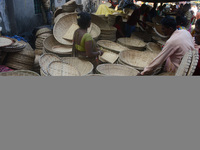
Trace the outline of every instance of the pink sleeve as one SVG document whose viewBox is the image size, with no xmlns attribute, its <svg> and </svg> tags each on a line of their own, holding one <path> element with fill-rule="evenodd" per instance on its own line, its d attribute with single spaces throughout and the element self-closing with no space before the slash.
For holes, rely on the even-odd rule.
<svg viewBox="0 0 200 150">
<path fill-rule="evenodd" d="M 153 69 L 155 69 L 163 64 L 166 59 L 173 54 L 176 49 L 172 44 L 167 44 L 167 42 L 163 48 L 163 50 L 159 53 L 157 57 L 155 58 L 154 59 L 149 65 L 150 66 L 145 67 L 143 71 L 140 73 L 143 75 L 148 74 L 148 72 L 151 72 L 155 70 Z"/>
</svg>

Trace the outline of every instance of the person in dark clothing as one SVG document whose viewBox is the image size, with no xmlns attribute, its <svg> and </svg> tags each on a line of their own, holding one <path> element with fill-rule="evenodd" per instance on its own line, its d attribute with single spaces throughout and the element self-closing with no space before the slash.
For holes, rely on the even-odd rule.
<svg viewBox="0 0 200 150">
<path fill-rule="evenodd" d="M 151 22 L 152 22 L 152 18 L 157 16 L 157 10 L 156 12 L 157 4 L 155 1 L 153 8 L 152 8 L 149 13 L 150 21 Z"/>
<path fill-rule="evenodd" d="M 121 16 L 117 16 L 115 22 L 114 27 L 118 28 L 117 29 L 116 35 L 116 39 L 120 38 L 121 37 L 125 37 L 125 35 L 123 31 L 123 23 L 122 25 L 123 21 L 122 23 L 122 17 Z"/>
</svg>

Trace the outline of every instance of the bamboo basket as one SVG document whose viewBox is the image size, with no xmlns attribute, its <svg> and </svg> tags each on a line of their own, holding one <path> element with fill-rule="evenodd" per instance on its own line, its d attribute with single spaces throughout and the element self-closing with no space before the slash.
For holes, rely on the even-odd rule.
<svg viewBox="0 0 200 150">
<path fill-rule="evenodd" d="M 107 22 L 102 19 L 101 17 L 97 16 L 98 15 L 91 14 L 91 22 L 95 24 L 101 29 L 110 29 L 110 28 Z"/>
<path fill-rule="evenodd" d="M 155 43 L 151 42 L 147 43 L 147 47 L 146 45 L 147 50 L 149 50 L 155 53 L 159 54 L 161 51 L 161 50 L 160 46 Z"/>
<path fill-rule="evenodd" d="M 22 41 L 19 41 L 15 40 L 15 44 L 14 42 L 12 45 L 5 47 L 2 48 L 2 51 L 6 52 L 10 52 L 8 53 L 13 52 L 19 52 L 23 50 L 26 46 L 26 42 Z"/>
<path fill-rule="evenodd" d="M 71 55 L 72 50 L 72 46 L 64 45 L 60 44 L 54 37 L 53 35 L 49 37 L 44 40 L 43 44 L 44 48 L 43 53 L 52 53 L 57 55 L 61 57 L 66 57 L 70 55 Z M 56 52 L 54 48 L 53 50 L 53 46 L 55 49 L 55 46 L 66 47 L 66 50 L 64 50 L 62 49 L 61 51 L 57 49 Z"/>
<path fill-rule="evenodd" d="M 13 69 L 18 70 L 33 70 L 33 64 L 32 66 L 20 63 L 11 61 L 7 61 L 6 63 L 6 67 L 7 66 Z"/>
<path fill-rule="evenodd" d="M 123 65 L 117 64 L 100 64 L 102 65 L 98 65 L 96 69 L 97 71 L 98 72 L 104 75 L 111 76 L 136 76 L 139 72 L 139 71 L 131 67 Z"/>
<path fill-rule="evenodd" d="M 71 14 L 76 14 L 77 16 L 77 13 L 75 12 L 63 12 L 65 13 L 61 13 L 54 18 L 54 23 L 55 23 L 60 19 L 65 16 Z"/>
<path fill-rule="evenodd" d="M 0 76 L 41 76 L 37 73 L 29 70 L 15 70 L 15 71 L 2 72 L 1 71 Z"/>
<path fill-rule="evenodd" d="M 180 64 L 176 72 L 175 76 L 186 76 L 189 70 L 192 60 L 193 55 L 191 50 L 187 51 L 189 52 L 186 52 L 182 59 Z"/>
<path fill-rule="evenodd" d="M 157 35 L 163 38 L 168 38 L 168 36 L 165 36 L 162 30 L 162 25 L 158 24 L 155 24 L 153 28 L 153 29 Z"/>
<path fill-rule="evenodd" d="M 73 23 L 77 23 L 77 14 L 71 14 L 64 16 L 57 21 L 54 26 L 53 30 L 53 34 L 56 40 L 60 43 L 66 45 L 72 45 L 72 41 L 70 41 L 63 39 L 64 34 L 65 35 L 69 28 L 72 24 Z"/>
<path fill-rule="evenodd" d="M 36 37 L 42 34 L 47 33 L 52 33 L 51 29 L 45 27 L 40 29 L 36 32 Z"/>
<path fill-rule="evenodd" d="M 98 44 L 99 46 L 104 48 L 118 53 L 125 50 L 128 50 L 128 48 L 119 44 L 119 43 L 114 42 L 107 40 L 100 40 L 97 42 L 97 46 Z"/>
<path fill-rule="evenodd" d="M 106 53 L 105 51 L 101 57 L 100 55 L 100 59 L 104 61 L 112 64 L 116 62 L 119 56 L 118 54 L 108 51 Z"/>
<path fill-rule="evenodd" d="M 63 57 L 62 60 L 68 64 L 74 67 L 79 71 L 81 76 L 84 76 L 93 72 L 94 67 L 92 63 L 88 61 L 80 59 L 81 58 L 73 57 Z"/>
<path fill-rule="evenodd" d="M 131 49 L 140 50 L 140 51 L 145 50 L 146 44 L 145 42 L 139 39 L 125 38 L 118 38 L 117 41 L 118 43 Z"/>
<path fill-rule="evenodd" d="M 64 62 L 60 61 L 54 61 L 50 63 L 48 67 L 48 74 L 51 76 L 80 76 L 80 74 L 78 70 L 74 67 Z"/>
<path fill-rule="evenodd" d="M 39 64 L 41 68 L 42 72 L 45 72 L 42 74 L 49 75 L 47 69 L 49 64 L 54 61 L 61 61 L 61 58 L 54 54 L 48 53 L 41 55 L 39 59 Z"/>
<path fill-rule="evenodd" d="M 152 52 L 148 50 L 144 51 L 130 50 L 126 50 L 128 51 L 124 51 L 120 52 L 119 57 L 120 61 L 139 70 L 143 70 L 144 68 L 145 67 L 149 65 L 157 55 L 157 54 Z"/>
<path fill-rule="evenodd" d="M 9 46 L 13 44 L 15 41 L 10 38 L 5 37 L 1 36 L 0 39 L 0 48 L 3 47 Z"/>
<path fill-rule="evenodd" d="M 59 14 L 64 13 L 62 11 L 62 7 L 59 7 L 55 10 L 54 15 L 54 20 Z"/>
</svg>

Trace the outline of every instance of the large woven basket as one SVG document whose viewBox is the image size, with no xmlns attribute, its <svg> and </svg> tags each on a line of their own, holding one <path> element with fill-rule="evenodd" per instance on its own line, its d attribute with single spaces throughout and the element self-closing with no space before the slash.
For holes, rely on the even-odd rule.
<svg viewBox="0 0 200 150">
<path fill-rule="evenodd" d="M 15 70 L 15 71 L 2 72 L 1 71 L 0 76 L 41 76 L 37 73 L 29 70 Z"/>
<path fill-rule="evenodd" d="M 61 13 L 54 18 L 54 23 L 55 23 L 61 18 L 69 14 L 78 14 L 75 12 L 63 12 L 65 13 Z"/>
<path fill-rule="evenodd" d="M 26 46 L 26 42 L 25 42 L 21 40 L 22 41 L 15 40 L 15 43 L 11 44 L 13 45 L 7 46 L 2 48 L 2 51 L 7 52 L 19 52 L 23 50 Z"/>
<path fill-rule="evenodd" d="M 62 57 L 62 60 L 70 65 L 74 67 L 79 71 L 81 76 L 84 76 L 93 72 L 94 67 L 92 63 L 88 61 L 79 59 L 80 58 L 74 57 Z"/>
<path fill-rule="evenodd" d="M 72 45 L 72 41 L 63 39 L 63 37 L 67 32 L 73 23 L 77 24 L 77 15 L 76 13 L 74 14 L 70 14 L 66 15 L 61 18 L 56 22 L 54 27 L 53 29 L 53 33 L 56 40 L 60 43 L 66 45 Z M 97 39 L 100 34 L 100 28 L 96 25 L 92 23 L 90 27 L 88 29 L 88 33 L 92 34 L 90 35 L 95 39 L 96 37 Z"/>
<path fill-rule="evenodd" d="M 48 67 L 48 74 L 51 76 L 80 76 L 80 74 L 78 70 L 74 67 L 64 62 L 60 61 L 54 61 L 50 63 Z"/>
<path fill-rule="evenodd" d="M 128 48 L 124 46 L 122 46 L 122 45 L 115 42 L 114 42 L 107 40 L 99 40 L 97 43 L 99 46 L 104 48 L 118 53 L 125 50 L 128 50 Z"/>
<path fill-rule="evenodd" d="M 145 42 L 139 39 L 125 38 L 118 38 L 117 41 L 118 43 L 127 47 L 131 49 L 140 50 L 145 50 L 146 44 Z"/>
<path fill-rule="evenodd" d="M 139 72 L 139 71 L 131 67 L 123 65 L 117 64 L 100 64 L 102 65 L 98 65 L 96 69 L 97 71 L 98 72 L 104 75 L 111 76 L 136 76 Z"/>
<path fill-rule="evenodd" d="M 144 51 L 130 50 L 126 50 L 128 51 L 124 51 L 120 52 L 119 57 L 119 58 L 122 62 L 139 70 L 143 70 L 144 68 L 144 67 L 148 66 L 157 55 L 157 54 L 152 52 L 148 50 Z"/>
<path fill-rule="evenodd" d="M 53 30 L 53 34 L 56 40 L 60 43 L 66 45 L 72 45 L 72 41 L 70 41 L 63 39 L 63 37 L 66 33 L 70 27 L 73 23 L 77 23 L 77 14 L 69 14 L 65 16 L 64 16 L 57 21 L 54 26 Z"/>
<path fill-rule="evenodd" d="M 48 75 L 48 73 L 47 69 L 49 64 L 54 61 L 61 61 L 61 58 L 54 54 L 48 53 L 41 55 L 39 59 L 39 64 L 41 68 L 42 71 L 41 72 L 46 75 Z"/>
<path fill-rule="evenodd" d="M 53 35 L 45 39 L 43 43 L 44 49 L 46 53 L 52 53 L 57 55 L 61 57 L 67 56 L 67 55 L 71 54 L 72 48 L 72 46 L 60 44 L 54 37 Z M 63 48 L 60 52 L 57 48 L 56 52 L 55 49 L 52 48 L 56 46 L 65 47 L 66 47 L 66 50 L 63 50 Z"/>
</svg>

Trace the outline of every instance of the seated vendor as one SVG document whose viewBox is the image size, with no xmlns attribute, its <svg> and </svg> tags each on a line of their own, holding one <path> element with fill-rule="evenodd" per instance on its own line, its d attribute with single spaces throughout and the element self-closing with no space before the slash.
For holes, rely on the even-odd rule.
<svg viewBox="0 0 200 150">
<path fill-rule="evenodd" d="M 103 51 L 97 49 L 95 41 L 93 39 L 89 33 L 87 33 L 87 30 L 90 26 L 91 22 L 91 18 L 90 14 L 85 12 L 82 12 L 78 14 L 77 21 L 80 28 L 75 31 L 73 38 L 73 46 L 72 53 L 74 57 L 79 57 L 79 58 L 87 60 L 91 62 L 94 66 L 95 68 L 98 64 L 98 56 L 103 54 Z"/>
</svg>

